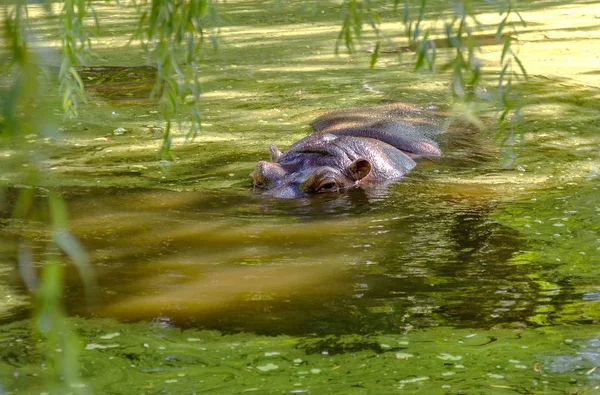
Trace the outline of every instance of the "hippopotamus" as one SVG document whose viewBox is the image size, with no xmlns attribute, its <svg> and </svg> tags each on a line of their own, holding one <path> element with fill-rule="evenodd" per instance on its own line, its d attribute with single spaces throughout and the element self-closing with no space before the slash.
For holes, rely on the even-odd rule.
<svg viewBox="0 0 600 395">
<path fill-rule="evenodd" d="M 309 124 L 315 132 L 292 145 L 284 154 L 273 145 L 269 146 L 270 154 L 270 162 L 260 161 L 250 176 L 255 188 L 263 189 L 266 195 L 281 198 L 296 198 L 314 194 L 339 192 L 351 188 L 360 188 L 367 189 L 375 186 L 392 182 L 401 178 L 416 166 L 415 158 L 423 156 L 441 156 L 441 151 L 435 139 L 441 132 L 441 116 L 431 109 L 404 104 L 388 104 L 368 109 L 349 109 L 333 111 L 317 118 Z"/>
</svg>

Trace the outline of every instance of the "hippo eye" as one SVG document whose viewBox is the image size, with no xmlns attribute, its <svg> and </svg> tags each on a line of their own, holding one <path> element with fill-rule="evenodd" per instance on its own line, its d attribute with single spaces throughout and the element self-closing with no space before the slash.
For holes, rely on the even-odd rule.
<svg viewBox="0 0 600 395">
<path fill-rule="evenodd" d="M 325 178 L 327 179 L 322 180 L 317 189 L 316 188 L 316 192 L 333 192 L 338 190 L 338 186 L 334 179 L 329 178 Z"/>
</svg>

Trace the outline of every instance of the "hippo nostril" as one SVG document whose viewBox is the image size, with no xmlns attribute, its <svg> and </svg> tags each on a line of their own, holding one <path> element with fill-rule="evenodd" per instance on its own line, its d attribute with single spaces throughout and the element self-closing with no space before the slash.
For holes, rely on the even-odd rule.
<svg viewBox="0 0 600 395">
<path fill-rule="evenodd" d="M 255 169 L 250 175 L 254 186 L 257 187 L 266 189 L 270 188 L 285 176 L 285 171 L 279 164 L 265 161 L 260 161 L 257 165 Z"/>
<path fill-rule="evenodd" d="M 261 173 L 257 170 L 259 169 L 256 169 L 250 173 L 249 176 L 251 179 L 254 187 L 260 187 L 262 183 L 261 182 L 260 177 L 259 177 Z"/>
<path fill-rule="evenodd" d="M 263 166 L 260 164 L 264 162 L 261 162 L 254 171 L 250 173 L 250 177 L 252 181 L 254 187 L 263 188 L 263 189 L 267 188 L 271 184 L 271 180 L 268 179 L 263 170 Z"/>
</svg>

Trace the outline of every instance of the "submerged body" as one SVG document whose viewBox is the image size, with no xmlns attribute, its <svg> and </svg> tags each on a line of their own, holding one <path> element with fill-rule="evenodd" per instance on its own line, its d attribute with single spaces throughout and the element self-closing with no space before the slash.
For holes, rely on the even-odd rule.
<svg viewBox="0 0 600 395">
<path fill-rule="evenodd" d="M 433 138 L 441 133 L 440 124 L 441 118 L 434 113 L 422 108 L 403 104 L 391 104 L 369 109 L 354 109 L 334 111 L 316 119 L 310 124 L 316 132 L 295 143 L 284 154 L 271 145 L 271 162 L 261 161 L 250 175 L 255 187 L 265 189 L 265 194 L 281 198 L 295 198 L 318 193 L 336 192 L 353 187 L 362 187 L 366 188 L 396 180 L 415 167 L 414 156 L 438 156 L 442 153 Z"/>
</svg>

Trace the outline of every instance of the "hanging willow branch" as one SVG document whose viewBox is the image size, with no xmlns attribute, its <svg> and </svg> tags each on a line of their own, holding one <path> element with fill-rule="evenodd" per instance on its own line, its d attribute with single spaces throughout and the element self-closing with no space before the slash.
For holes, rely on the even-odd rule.
<svg viewBox="0 0 600 395">
<path fill-rule="evenodd" d="M 62 196 L 52 188 L 52 173 L 47 167 L 49 153 L 47 143 L 56 133 L 57 127 L 52 121 L 43 87 L 50 81 L 56 81 L 43 66 L 42 56 L 29 26 L 29 6 L 24 2 L 2 5 L 3 16 L 0 20 L 2 38 L 8 45 L 8 55 L 0 60 L 0 67 L 3 73 L 0 95 L 0 147 L 6 150 L 0 165 L 0 208 L 12 213 L 10 225 L 4 228 L 14 234 L 18 241 L 17 263 L 21 276 L 33 295 L 35 302 L 34 322 L 36 331 L 46 340 L 41 346 L 45 359 L 51 362 L 56 379 L 68 387 L 80 388 L 81 382 L 77 357 L 80 344 L 67 318 L 62 302 L 64 283 L 65 262 L 70 262 L 78 270 L 90 303 L 94 297 L 96 289 L 94 274 L 85 250 L 68 229 L 66 204 Z M 64 113 L 69 117 L 77 114 L 77 103 L 84 99 L 83 84 L 76 70 L 90 53 L 91 44 L 83 24 L 89 12 L 89 4 L 85 1 L 67 0 L 53 20 L 58 21 L 62 46 L 62 60 L 58 76 Z M 33 247 L 40 238 L 47 241 L 41 253 Z M 9 188 L 16 197 L 8 203 L 4 193 Z M 51 14 L 53 6 L 49 2 L 42 4 L 44 12 Z M 56 353 L 57 347 L 63 351 Z"/>
<path fill-rule="evenodd" d="M 521 25 L 526 26 L 525 21 L 515 8 L 514 0 L 502 0 L 495 3 L 498 8 L 500 20 L 496 27 L 495 37 L 498 44 L 503 46 L 500 55 L 501 72 L 498 77 L 496 94 L 486 96 L 482 78 L 483 72 L 482 62 L 479 56 L 481 52 L 481 44 L 478 34 L 482 29 L 493 27 L 483 25 L 478 19 L 478 10 L 490 5 L 490 1 L 457 0 L 451 3 L 451 17 L 445 17 L 443 33 L 446 40 L 433 39 L 435 32 L 430 26 L 448 13 L 433 8 L 432 2 L 427 0 L 405 0 L 401 20 L 408 47 L 415 51 L 414 64 L 415 71 L 450 71 L 449 85 L 452 101 L 459 105 L 464 116 L 469 120 L 480 125 L 481 121 L 466 103 L 492 97 L 496 99 L 497 114 L 497 139 L 506 147 L 512 147 L 523 138 L 520 126 L 522 121 L 521 110 L 522 105 L 514 91 L 514 80 L 528 80 L 526 69 L 514 49 L 517 31 L 513 26 L 513 32 L 507 33 L 506 29 L 516 17 Z M 360 40 L 365 19 L 372 21 L 367 25 L 376 33 L 377 41 L 371 60 L 371 67 L 375 66 L 380 53 L 380 46 L 383 34 L 379 28 L 380 17 L 374 12 L 370 2 L 366 0 L 346 0 L 342 5 L 343 21 L 336 48 L 342 41 L 351 53 L 354 49 L 354 40 Z M 439 46 L 450 49 L 450 60 L 445 64 L 437 65 Z M 396 0 L 394 6 L 398 8 L 400 0 Z M 507 150 L 509 156 L 515 153 L 511 150 Z"/>
<path fill-rule="evenodd" d="M 157 78 L 152 94 L 159 98 L 159 109 L 166 123 L 162 146 L 159 152 L 159 158 L 165 165 L 171 158 L 172 128 L 174 120 L 182 120 L 181 115 L 188 113 L 191 124 L 186 136 L 189 140 L 197 135 L 201 121 L 201 115 L 199 103 L 201 92 L 198 60 L 206 34 L 215 43 L 214 25 L 219 23 L 213 2 L 209 0 L 176 0 L 172 1 L 158 0 L 140 0 L 135 3 L 140 16 L 136 32 L 133 39 L 138 40 L 147 52 L 150 63 L 157 66 Z"/>
</svg>

